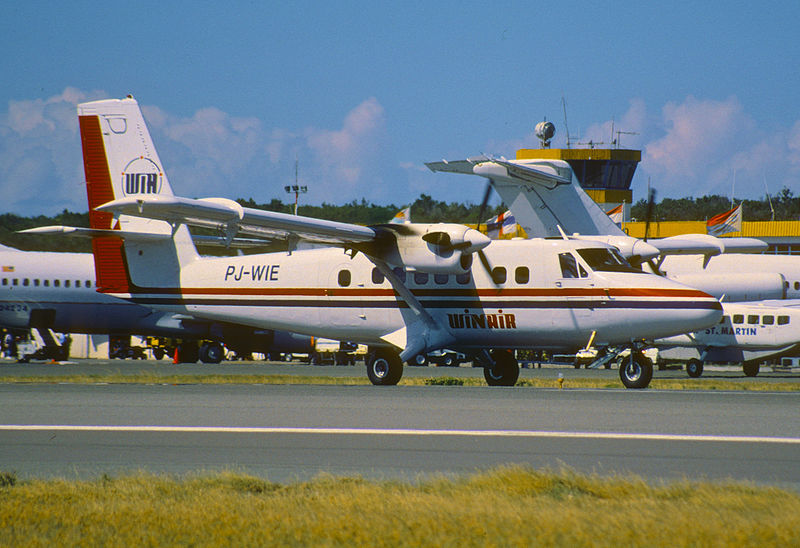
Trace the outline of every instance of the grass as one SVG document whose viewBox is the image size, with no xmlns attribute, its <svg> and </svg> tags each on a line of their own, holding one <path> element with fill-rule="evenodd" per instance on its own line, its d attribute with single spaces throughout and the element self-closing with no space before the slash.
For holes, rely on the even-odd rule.
<svg viewBox="0 0 800 548">
<path fill-rule="evenodd" d="M 269 375 L 218 374 L 198 375 L 189 375 L 142 373 L 126 374 L 114 373 L 109 374 L 41 375 L 19 376 L 0 376 L 0 383 L 12 384 L 51 383 L 95 384 L 99 383 L 118 384 L 301 384 L 326 385 L 370 385 L 366 376 L 315 376 L 275 374 Z M 718 379 L 655 379 L 651 381 L 650 388 L 665 390 L 722 390 L 745 391 L 774 391 L 787 392 L 800 391 L 800 382 L 768 382 L 751 379 L 744 381 L 730 381 Z M 443 377 L 404 377 L 399 384 L 405 386 L 439 385 L 454 386 L 487 386 L 482 377 Z M 584 388 L 599 389 L 619 389 L 623 387 L 618 378 L 571 378 L 567 376 L 563 385 L 564 389 Z M 556 379 L 539 378 L 523 379 L 517 383 L 517 387 L 558 388 Z"/>
<path fill-rule="evenodd" d="M 180 477 L 143 474 L 118 477 L 104 476 L 90 481 L 46 480 L 19 480 L 0 484 L 0 546 L 257 545 L 314 546 L 723 546 L 800 546 L 800 495 L 785 490 L 735 483 L 678 482 L 653 485 L 636 478 L 585 476 L 569 470 L 539 471 L 527 467 L 511 466 L 454 478 L 427 478 L 413 483 L 321 476 L 313 480 L 285 485 L 235 473 L 205 474 Z"/>
</svg>

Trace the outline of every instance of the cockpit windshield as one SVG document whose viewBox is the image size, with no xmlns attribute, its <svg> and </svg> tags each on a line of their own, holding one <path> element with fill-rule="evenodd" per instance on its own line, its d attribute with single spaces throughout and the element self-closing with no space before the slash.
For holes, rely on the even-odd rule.
<svg viewBox="0 0 800 548">
<path fill-rule="evenodd" d="M 577 250 L 578 253 L 593 271 L 621 272 L 642 273 L 642 270 L 632 267 L 616 250 L 605 248 L 586 248 Z"/>
</svg>

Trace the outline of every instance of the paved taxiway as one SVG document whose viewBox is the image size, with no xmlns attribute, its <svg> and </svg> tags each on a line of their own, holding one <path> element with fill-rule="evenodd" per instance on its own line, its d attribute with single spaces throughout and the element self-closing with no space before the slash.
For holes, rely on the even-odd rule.
<svg viewBox="0 0 800 548">
<path fill-rule="evenodd" d="M 634 473 L 649 478 L 733 478 L 800 488 L 800 422 L 797 393 L 597 390 L 423 386 L 390 387 L 285 385 L 138 385 L 0 384 L 0 468 L 25 476 L 91 476 L 142 469 L 169 473 L 229 469 L 258 474 L 279 482 L 307 478 L 321 472 L 386 477 L 414 478 L 421 473 L 459 473 L 490 466 L 513 463 L 555 467 L 566 465 L 585 472 Z M 178 371 L 277 372 L 361 375 L 364 367 L 328 367 L 223 365 L 219 366 L 177 366 Z M 0 375 L 23 374 L 40 369 L 60 374 L 109 367 L 113 373 L 138 368 L 166 367 L 152 362 L 87 362 L 69 366 L 0 366 Z M 546 369 L 521 371 L 524 376 L 616 375 L 616 371 L 583 371 Z M 407 375 L 481 375 L 480 369 L 407 368 Z M 721 374 L 738 378 L 742 374 L 729 370 Z"/>
</svg>

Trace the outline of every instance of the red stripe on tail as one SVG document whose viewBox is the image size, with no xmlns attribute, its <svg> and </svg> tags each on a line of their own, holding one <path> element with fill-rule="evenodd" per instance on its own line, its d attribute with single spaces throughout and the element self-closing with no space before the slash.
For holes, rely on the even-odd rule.
<svg viewBox="0 0 800 548">
<path fill-rule="evenodd" d="M 89 211 L 90 227 L 100 229 L 111 229 L 113 218 L 111 213 L 95 211 L 95 208 L 114 199 L 111 175 L 109 170 L 99 116 L 79 116 L 79 121 L 86 179 Z M 128 293 L 131 285 L 124 256 L 123 241 L 119 238 L 94 238 L 93 243 L 96 276 L 98 291 L 105 292 Z"/>
</svg>

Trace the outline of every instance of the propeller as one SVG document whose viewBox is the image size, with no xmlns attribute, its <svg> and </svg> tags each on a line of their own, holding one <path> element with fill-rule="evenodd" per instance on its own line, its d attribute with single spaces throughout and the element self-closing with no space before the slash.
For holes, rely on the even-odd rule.
<svg viewBox="0 0 800 548">
<path fill-rule="evenodd" d="M 649 235 L 649 229 L 654 209 L 654 205 L 656 192 L 654 188 L 650 188 L 648 192 L 648 199 L 646 207 L 645 216 L 645 230 L 643 239 L 646 243 Z"/>
<path fill-rule="evenodd" d="M 645 212 L 645 228 L 643 240 L 646 243 L 649 236 L 649 230 L 654 211 L 655 203 L 656 190 L 652 188 L 649 188 L 648 193 L 648 199 Z M 650 267 L 653 273 L 659 275 L 663 275 L 663 274 L 651 257 L 645 261 Z M 640 258 L 637 265 L 641 268 L 643 260 L 642 262 Z"/>
<path fill-rule="evenodd" d="M 491 193 L 492 187 L 492 183 L 490 179 L 486 187 L 479 211 L 477 223 L 477 228 L 479 231 L 481 226 Z"/>
<path fill-rule="evenodd" d="M 477 230 L 479 230 L 486 211 L 491 194 L 492 188 L 492 182 L 489 178 L 480 207 L 477 223 Z M 497 284 L 492 273 L 493 269 L 491 264 L 482 249 L 477 251 L 478 256 L 481 264 L 486 271 L 492 283 L 497 287 Z"/>
</svg>

